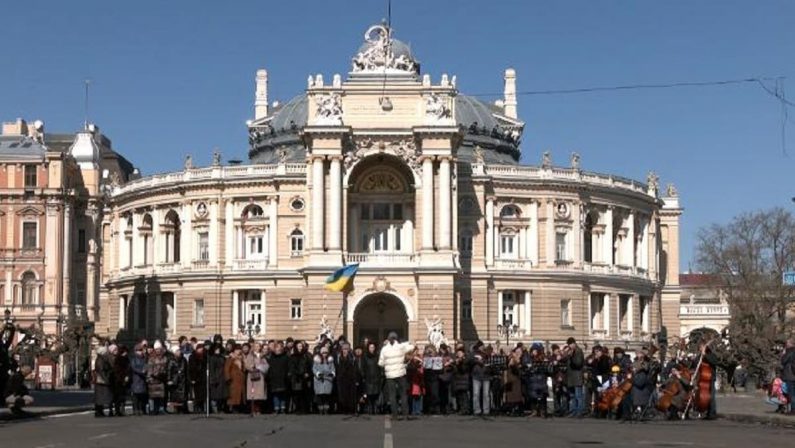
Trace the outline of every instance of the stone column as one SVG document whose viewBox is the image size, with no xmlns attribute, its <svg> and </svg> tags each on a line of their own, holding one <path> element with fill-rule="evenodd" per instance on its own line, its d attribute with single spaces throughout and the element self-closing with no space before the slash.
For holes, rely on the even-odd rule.
<svg viewBox="0 0 795 448">
<path fill-rule="evenodd" d="M 238 333 L 239 321 L 239 309 L 240 303 L 238 290 L 234 290 L 232 293 L 232 324 L 231 337 L 235 337 Z"/>
<path fill-rule="evenodd" d="M 551 267 L 556 265 L 555 262 L 555 230 L 554 205 L 552 200 L 547 200 L 546 205 L 546 224 L 545 228 L 546 232 L 546 264 Z"/>
<path fill-rule="evenodd" d="M 162 319 L 162 291 L 157 293 L 153 294 L 155 299 L 155 316 L 154 329 L 157 330 L 161 329 L 164 327 Z"/>
<path fill-rule="evenodd" d="M 488 198 L 486 202 L 485 213 L 485 239 L 486 261 L 486 266 L 493 266 L 494 264 L 495 243 L 494 214 L 494 198 Z"/>
<path fill-rule="evenodd" d="M 538 218 L 538 202 L 532 201 L 530 205 L 530 228 L 528 232 L 528 257 L 534 267 L 539 265 L 538 254 L 539 221 Z"/>
<path fill-rule="evenodd" d="M 189 201 L 182 205 L 182 217 L 184 221 L 184 226 L 181 230 L 180 257 L 183 267 L 190 268 L 194 255 L 193 256 L 194 249 L 192 244 L 193 238 L 192 218 L 193 214 L 192 205 Z"/>
<path fill-rule="evenodd" d="M 209 266 L 217 266 L 218 262 L 219 252 L 218 241 L 219 243 L 219 223 L 218 212 L 219 204 L 217 200 L 210 201 L 209 220 Z"/>
<path fill-rule="evenodd" d="M 613 248 L 614 244 L 613 237 L 613 206 L 608 206 L 605 213 L 605 230 L 603 252 L 603 262 L 608 265 L 613 265 Z"/>
<path fill-rule="evenodd" d="M 434 194 L 433 177 L 433 162 L 431 158 L 427 157 L 423 159 L 422 168 L 422 242 L 423 250 L 433 250 L 434 210 L 433 198 Z"/>
<path fill-rule="evenodd" d="M 630 211 L 627 220 L 626 252 L 625 250 L 626 256 L 625 262 L 624 264 L 632 267 L 636 267 L 635 253 L 635 234 L 634 219 L 635 215 L 634 211 Z"/>
<path fill-rule="evenodd" d="M 572 228 L 573 234 L 571 239 L 572 243 L 572 249 L 571 254 L 575 267 L 580 268 L 583 262 L 584 246 L 584 238 L 582 212 L 580 204 L 575 202 L 571 204 L 572 210 L 571 212 L 572 216 L 573 226 Z"/>
<path fill-rule="evenodd" d="M 166 239 L 164 234 L 161 234 L 161 228 L 160 228 L 163 212 L 161 209 L 154 209 L 152 213 L 153 222 L 152 231 L 152 237 L 153 241 L 152 244 L 153 252 L 151 265 L 156 266 L 165 260 L 164 253 L 165 255 L 165 245 L 164 243 Z"/>
<path fill-rule="evenodd" d="M 602 296 L 604 297 L 603 312 L 602 314 L 603 318 L 603 327 L 607 332 L 608 338 L 611 334 L 611 294 L 606 293 Z"/>
<path fill-rule="evenodd" d="M 439 243 L 440 249 L 451 249 L 451 243 L 451 174 L 450 159 L 445 157 L 440 160 L 439 177 L 439 228 L 440 241 Z"/>
<path fill-rule="evenodd" d="M 523 301 L 524 308 L 524 317 L 523 315 L 524 323 L 524 330 L 526 331 L 526 335 L 530 334 L 532 329 L 531 312 L 531 291 L 524 291 L 524 303 Z"/>
<path fill-rule="evenodd" d="M 225 203 L 225 266 L 232 266 L 235 255 L 235 245 L 234 212 L 234 204 L 231 200 L 227 199 Z"/>
<path fill-rule="evenodd" d="M 260 330 L 261 330 L 260 334 L 264 335 L 266 334 L 267 324 L 266 301 L 266 290 L 260 290 L 260 303 L 261 321 Z"/>
<path fill-rule="evenodd" d="M 70 304 L 74 304 L 71 300 L 71 279 L 72 257 L 73 254 L 71 248 L 73 211 L 71 204 L 67 203 L 64 206 L 63 240 L 63 268 L 62 297 L 63 303 Z"/>
<path fill-rule="evenodd" d="M 312 227 L 311 246 L 314 251 L 323 251 L 324 247 L 324 192 L 325 188 L 324 173 L 324 162 L 322 158 L 315 158 L 312 162 Z"/>
<path fill-rule="evenodd" d="M 527 228 L 523 226 L 519 230 L 519 239 L 517 243 L 519 247 L 518 248 L 518 256 L 520 260 L 525 260 L 527 257 L 527 237 L 528 231 L 527 233 Z"/>
<path fill-rule="evenodd" d="M 341 215 L 342 205 L 341 207 L 342 196 L 341 161 L 339 156 L 333 156 L 330 161 L 330 168 L 329 172 L 330 180 L 329 217 L 330 215 L 329 249 L 335 251 L 341 250 L 341 227 L 342 219 Z"/>
<path fill-rule="evenodd" d="M 642 232 L 641 251 L 640 259 L 641 267 L 648 271 L 649 267 L 649 237 L 650 233 L 649 231 L 650 223 L 648 219 L 645 219 L 643 223 L 643 228 Z"/>
<path fill-rule="evenodd" d="M 268 248 L 269 246 L 268 259 L 268 268 L 276 268 L 278 265 L 278 244 L 279 240 L 278 223 L 278 196 L 274 196 L 270 198 L 269 207 L 269 227 L 270 225 Z"/>
<path fill-rule="evenodd" d="M 502 325 L 503 323 L 503 293 L 502 291 L 498 291 L 497 298 L 497 325 Z"/>
</svg>

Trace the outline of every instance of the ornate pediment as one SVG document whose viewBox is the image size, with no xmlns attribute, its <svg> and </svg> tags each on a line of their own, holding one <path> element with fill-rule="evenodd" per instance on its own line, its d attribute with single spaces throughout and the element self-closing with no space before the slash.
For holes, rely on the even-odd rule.
<svg viewBox="0 0 795 448">
<path fill-rule="evenodd" d="M 358 192 L 366 193 L 402 193 L 405 189 L 403 183 L 399 177 L 396 174 L 389 171 L 381 170 L 367 173 L 359 184 Z"/>
<path fill-rule="evenodd" d="M 403 161 L 418 175 L 420 174 L 421 165 L 419 159 L 420 151 L 416 143 L 413 138 L 407 138 L 396 140 L 379 140 L 369 137 L 364 137 L 355 139 L 352 145 L 347 146 L 343 161 L 346 169 L 349 170 L 362 159 L 370 155 L 382 153 L 393 155 Z"/>
<path fill-rule="evenodd" d="M 22 216 L 43 216 L 45 213 L 41 210 L 35 207 L 30 206 L 26 206 L 16 212 L 17 215 Z"/>
</svg>

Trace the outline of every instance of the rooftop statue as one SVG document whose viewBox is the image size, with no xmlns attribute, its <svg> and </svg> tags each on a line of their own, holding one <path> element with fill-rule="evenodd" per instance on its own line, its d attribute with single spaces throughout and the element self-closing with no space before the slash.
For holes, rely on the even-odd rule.
<svg viewBox="0 0 795 448">
<path fill-rule="evenodd" d="M 419 74 L 419 65 L 412 57 L 407 46 L 401 42 L 393 40 L 391 36 L 391 30 L 384 24 L 370 26 L 364 35 L 365 43 L 360 50 L 352 59 L 352 72 L 383 72 L 390 70 Z"/>
</svg>

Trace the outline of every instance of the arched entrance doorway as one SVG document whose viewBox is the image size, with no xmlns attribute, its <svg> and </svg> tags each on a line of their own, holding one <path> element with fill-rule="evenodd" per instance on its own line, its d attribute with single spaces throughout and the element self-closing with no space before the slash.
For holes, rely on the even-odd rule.
<svg viewBox="0 0 795 448">
<path fill-rule="evenodd" d="M 353 323 L 353 340 L 357 345 L 367 338 L 379 344 L 387 338 L 390 331 L 396 332 L 401 340 L 406 340 L 408 333 L 408 317 L 403 304 L 397 297 L 387 293 L 379 293 L 370 295 L 362 299 L 355 309 Z"/>
</svg>

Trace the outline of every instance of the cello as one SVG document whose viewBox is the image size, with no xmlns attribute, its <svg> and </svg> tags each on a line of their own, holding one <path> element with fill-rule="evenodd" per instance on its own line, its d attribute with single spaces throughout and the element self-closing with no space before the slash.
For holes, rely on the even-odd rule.
<svg viewBox="0 0 795 448">
<path fill-rule="evenodd" d="M 708 411 L 712 397 L 711 390 L 711 386 L 714 376 L 714 370 L 712 365 L 704 360 L 709 345 L 718 339 L 711 339 L 702 348 L 698 364 L 695 370 L 695 374 L 691 380 L 691 384 L 694 388 L 681 418 L 685 418 L 692 403 L 694 409 L 702 413 Z M 693 383 L 692 379 L 697 379 L 697 383 Z"/>
<path fill-rule="evenodd" d="M 657 410 L 661 412 L 668 412 L 672 407 L 674 398 L 678 395 L 681 394 L 685 387 L 682 383 L 683 381 L 689 383 L 691 382 L 692 376 L 688 368 L 681 363 L 676 366 L 676 370 L 679 371 L 679 377 L 675 376 L 669 379 L 660 391 L 660 397 L 656 406 Z"/>
</svg>

